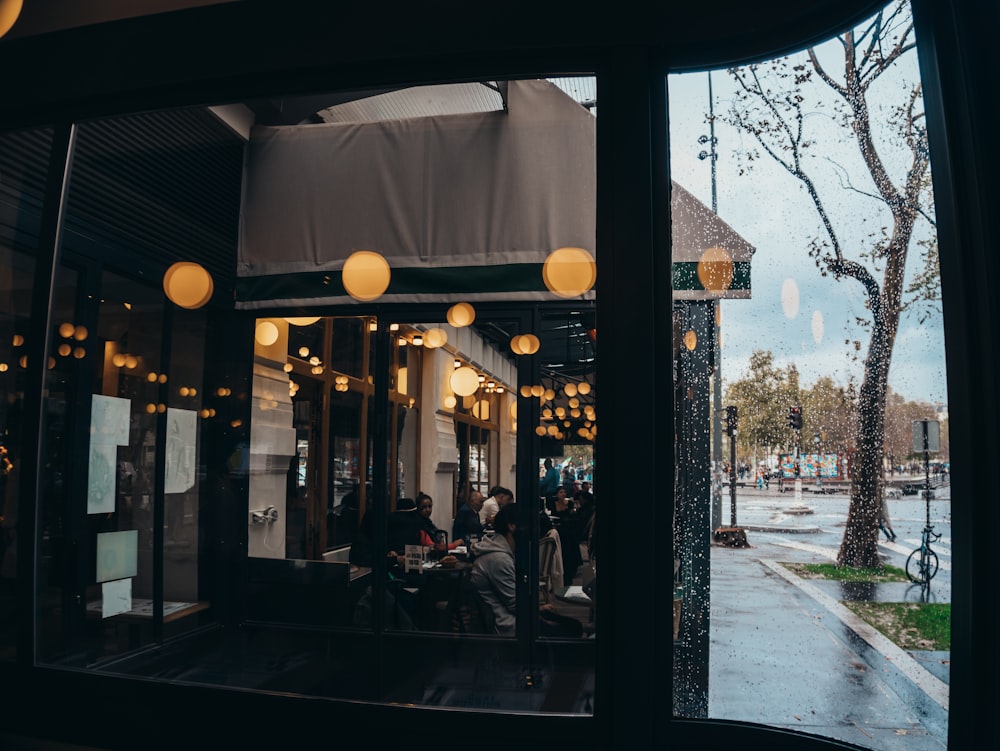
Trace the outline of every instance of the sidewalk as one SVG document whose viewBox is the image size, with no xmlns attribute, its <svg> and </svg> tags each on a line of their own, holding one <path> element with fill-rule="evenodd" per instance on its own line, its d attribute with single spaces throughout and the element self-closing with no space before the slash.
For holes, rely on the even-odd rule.
<svg viewBox="0 0 1000 751">
<path fill-rule="evenodd" d="M 839 582 L 800 579 L 779 562 L 831 562 L 841 538 L 848 499 L 804 494 L 802 504 L 815 513 L 802 513 L 791 494 L 780 495 L 747 490 L 738 498 L 738 524 L 746 529 L 750 549 L 712 546 L 709 717 L 787 728 L 887 751 L 936 751 L 947 748 L 948 694 L 948 653 L 903 651 L 841 604 L 848 599 L 911 601 L 919 587 L 903 583 L 865 585 L 862 594 Z M 898 541 L 879 548 L 892 564 L 901 567 L 910 548 L 901 536 L 912 529 L 908 521 Z M 932 584 L 932 599 L 950 599 L 950 572 L 942 570 Z M 917 507 L 900 507 L 914 517 Z"/>
</svg>

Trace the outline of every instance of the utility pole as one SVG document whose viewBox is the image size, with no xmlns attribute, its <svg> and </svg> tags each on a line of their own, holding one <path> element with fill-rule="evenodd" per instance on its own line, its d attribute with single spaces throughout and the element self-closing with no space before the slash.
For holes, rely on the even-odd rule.
<svg viewBox="0 0 1000 751">
<path fill-rule="evenodd" d="M 721 525 L 722 507 L 722 479 L 723 449 L 721 416 L 722 418 L 722 387 L 720 333 L 721 317 L 721 299 L 717 298 L 713 306 L 714 319 L 713 332 L 713 422 L 712 429 L 713 491 L 712 528 L 717 528 Z M 718 214 L 716 169 L 717 155 L 717 141 L 714 124 L 714 101 L 711 71 L 707 73 L 708 81 L 709 115 L 709 135 L 699 136 L 698 143 L 709 146 L 707 150 L 703 149 L 697 156 L 702 160 L 709 159 L 711 171 L 711 206 L 713 213 Z"/>
</svg>

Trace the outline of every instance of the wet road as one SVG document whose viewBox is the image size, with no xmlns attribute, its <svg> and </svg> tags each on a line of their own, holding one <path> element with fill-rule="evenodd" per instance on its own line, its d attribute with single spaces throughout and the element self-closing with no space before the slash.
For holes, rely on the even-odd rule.
<svg viewBox="0 0 1000 751">
<path fill-rule="evenodd" d="M 748 530 L 749 550 L 712 546 L 711 627 L 709 669 L 709 717 L 747 721 L 812 733 L 886 751 L 924 751 L 946 749 L 949 653 L 902 651 L 841 605 L 846 598 L 918 603 L 925 594 L 920 586 L 907 583 L 852 584 L 795 577 L 777 562 L 829 562 L 834 560 L 843 534 L 848 505 L 847 496 L 803 494 L 802 504 L 813 513 L 797 513 L 795 495 L 746 490 L 737 495 L 737 522 Z M 911 550 L 918 546 L 926 514 L 926 500 L 910 496 L 888 502 L 896 541 L 879 543 L 886 562 L 902 569 Z M 930 601 L 949 602 L 951 537 L 949 488 L 940 489 L 930 505 L 931 522 L 943 538 L 934 546 L 942 564 L 926 596 Z"/>
</svg>

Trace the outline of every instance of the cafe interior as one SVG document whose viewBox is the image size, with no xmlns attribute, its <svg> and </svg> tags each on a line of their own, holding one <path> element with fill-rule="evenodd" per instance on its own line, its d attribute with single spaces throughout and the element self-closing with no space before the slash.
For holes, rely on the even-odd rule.
<svg viewBox="0 0 1000 751">
<path fill-rule="evenodd" d="M 873 11 L 873 2 L 766 3 L 753 16 L 733 2 L 711 23 L 671 4 L 630 17 L 627 5 L 568 17 L 538 7 L 505 20 L 492 8 L 453 10 L 441 21 L 412 7 L 331 9 L 249 2 L 163 2 L 148 15 L 97 2 L 89 18 L 57 1 L 43 14 L 27 0 L 0 46 L 0 70 L 19 70 L 0 118 L 0 236 L 3 441 L 14 463 L 5 481 L 0 681 L 19 688 L 0 727 L 18 747 L 165 747 L 202 734 L 202 742 L 269 747 L 302 733 L 402 742 L 573 747 L 719 748 L 748 738 L 769 748 L 841 748 L 830 739 L 707 718 L 709 632 L 707 483 L 709 376 L 713 365 L 714 299 L 749 297 L 753 246 L 668 174 L 664 73 L 731 63 L 803 45 Z M 429 496 L 428 522 L 453 546 L 452 522 L 470 492 L 488 497 L 496 486 L 512 489 L 521 522 L 516 539 L 516 632 L 499 637 L 469 586 L 476 548 L 398 547 L 393 525 L 414 498 Z M 948 311 L 968 325 L 949 327 L 949 374 L 981 386 L 971 353 L 996 330 L 995 300 L 970 324 L 971 309 L 987 298 L 963 280 L 987 277 L 989 219 L 970 212 L 996 190 L 938 204 Z M 977 11 L 959 2 L 954 17 L 917 0 L 914 13 L 940 70 L 927 96 L 937 109 L 944 193 L 958 193 L 981 173 L 946 125 L 977 122 L 975 98 L 953 101 L 944 82 L 973 51 L 942 55 Z M 956 556 L 954 627 L 970 638 L 954 647 L 952 738 L 960 738 L 976 710 L 997 696 L 997 670 L 979 694 L 963 661 L 975 650 L 994 666 L 998 648 L 981 629 L 997 620 L 971 569 Z M 545 458 L 559 466 L 569 487 L 588 480 L 600 511 L 583 530 L 547 511 L 538 486 Z M 985 417 L 959 396 L 951 401 L 953 456 Z M 548 526 L 580 551 L 570 570 L 554 576 Z M 649 466 L 666 491 L 637 525 L 629 499 L 645 494 Z M 681 622 L 670 611 L 679 563 L 690 596 Z M 574 637 L 545 630 L 547 609 L 581 626 Z M 979 480 L 956 460 L 952 484 L 974 496 Z M 960 234 L 966 241 L 961 263 L 943 252 Z M 955 534 L 971 533 L 956 509 Z M 16 4 L 0 0 L 0 22 Z"/>
</svg>

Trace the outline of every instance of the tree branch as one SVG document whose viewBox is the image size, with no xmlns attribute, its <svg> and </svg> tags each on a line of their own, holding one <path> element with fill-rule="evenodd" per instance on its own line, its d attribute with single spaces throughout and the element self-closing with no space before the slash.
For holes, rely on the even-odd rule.
<svg viewBox="0 0 1000 751">
<path fill-rule="evenodd" d="M 814 48 L 809 48 L 807 51 L 811 65 L 823 81 L 832 89 L 836 91 L 842 96 L 846 98 L 847 92 L 845 88 L 830 76 L 821 65 L 815 53 Z"/>
</svg>

